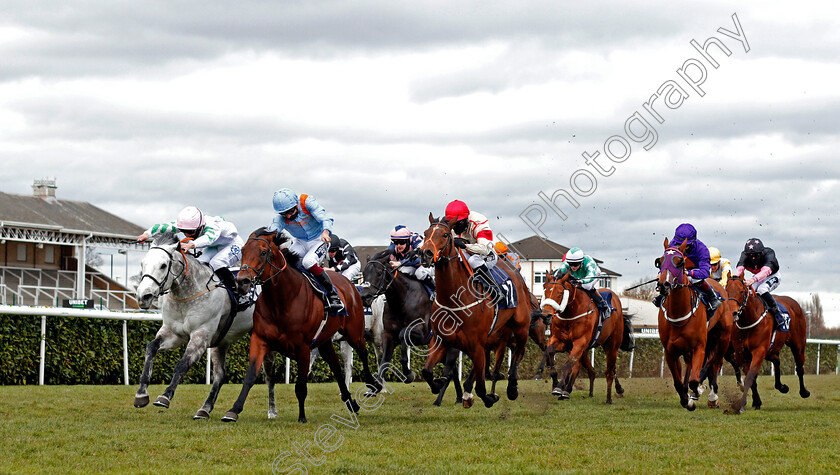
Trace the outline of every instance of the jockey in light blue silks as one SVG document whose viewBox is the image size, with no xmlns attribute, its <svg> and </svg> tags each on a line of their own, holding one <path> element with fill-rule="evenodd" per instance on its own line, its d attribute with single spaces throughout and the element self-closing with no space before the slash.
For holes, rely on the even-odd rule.
<svg viewBox="0 0 840 475">
<path fill-rule="evenodd" d="M 167 232 L 179 232 L 191 240 L 181 243 L 181 249 L 187 251 L 194 248 L 201 251 L 198 261 L 209 265 L 220 279 L 231 291 L 236 292 L 235 278 L 229 268 L 239 265 L 241 257 L 241 249 L 244 244 L 234 224 L 221 217 L 204 215 L 201 210 L 193 206 L 188 206 L 180 211 L 175 221 L 153 225 L 137 238 L 140 243 L 156 235 Z"/>
<path fill-rule="evenodd" d="M 267 230 L 276 232 L 278 236 L 284 229 L 296 239 L 288 249 L 294 254 L 301 257 L 301 264 L 303 268 L 307 269 L 324 288 L 327 293 L 326 297 L 331 312 L 339 312 L 344 307 L 328 275 L 319 264 L 327 254 L 331 239 L 331 232 L 333 224 L 333 219 L 329 218 L 324 208 L 312 197 L 305 194 L 297 195 L 291 190 L 286 187 L 275 192 L 273 196 L 273 206 L 277 213 Z"/>
<path fill-rule="evenodd" d="M 597 279 L 601 273 L 600 269 L 594 259 L 588 255 L 585 255 L 580 248 L 575 247 L 568 250 L 560 267 L 554 273 L 555 279 L 562 277 L 565 273 L 569 272 L 574 279 L 573 284 L 585 291 L 590 298 L 595 304 L 599 311 L 600 315 L 600 321 L 603 322 L 610 314 L 610 310 L 608 305 L 596 288 Z"/>
<path fill-rule="evenodd" d="M 711 274 L 710 253 L 705 244 L 697 238 L 697 232 L 693 225 L 684 222 L 676 228 L 674 237 L 668 245 L 677 249 L 683 242 L 687 243 L 684 255 L 686 259 L 692 263 L 694 267 L 686 266 L 685 271 L 691 283 L 696 290 L 703 295 L 706 305 L 709 318 L 722 303 L 706 280 Z M 664 297 L 660 294 L 653 299 L 654 306 L 659 307 Z"/>
<path fill-rule="evenodd" d="M 390 263 L 393 268 L 399 268 L 399 272 L 412 276 L 426 285 L 431 289 L 435 289 L 434 274 L 434 267 L 427 268 L 420 265 L 420 260 L 419 256 L 412 253 L 423 244 L 423 238 L 417 233 L 413 233 L 405 225 L 398 225 L 392 229 L 390 235 L 391 243 L 388 249 L 390 252 Z"/>
</svg>

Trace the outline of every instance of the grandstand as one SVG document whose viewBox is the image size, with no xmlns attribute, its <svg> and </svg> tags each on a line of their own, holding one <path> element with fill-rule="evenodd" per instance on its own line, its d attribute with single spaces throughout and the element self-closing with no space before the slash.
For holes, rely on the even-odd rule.
<svg viewBox="0 0 840 475">
<path fill-rule="evenodd" d="M 97 308 L 123 310 L 137 308 L 132 292 L 119 283 L 89 266 L 84 265 L 90 248 L 114 249 L 121 253 L 145 250 L 148 246 L 134 242 L 136 238 L 145 229 L 86 202 L 57 199 L 55 179 L 34 180 L 32 195 L 22 195 L 0 192 L 0 303 L 7 305 L 38 306 L 61 306 L 66 299 L 90 299 Z"/>
</svg>

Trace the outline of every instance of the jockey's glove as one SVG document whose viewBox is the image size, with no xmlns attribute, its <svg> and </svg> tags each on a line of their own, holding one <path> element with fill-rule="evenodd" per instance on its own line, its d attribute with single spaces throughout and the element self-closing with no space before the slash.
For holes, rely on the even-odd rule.
<svg viewBox="0 0 840 475">
<path fill-rule="evenodd" d="M 466 249 L 466 244 L 465 240 L 459 237 L 455 237 L 453 241 L 455 247 L 457 248 Z"/>
</svg>

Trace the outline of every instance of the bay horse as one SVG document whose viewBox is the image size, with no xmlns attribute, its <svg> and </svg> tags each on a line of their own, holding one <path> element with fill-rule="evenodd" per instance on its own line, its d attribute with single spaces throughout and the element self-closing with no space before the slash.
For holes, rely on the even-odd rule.
<svg viewBox="0 0 840 475">
<path fill-rule="evenodd" d="M 414 382 L 416 376 L 408 365 L 408 355 L 411 347 L 429 344 L 429 320 L 432 308 L 432 303 L 423 283 L 390 266 L 390 250 L 384 250 L 371 258 L 363 270 L 364 286 L 361 291 L 362 300 L 367 306 L 381 296 L 385 297 L 385 304 L 382 315 L 381 346 L 382 360 L 378 362 L 381 369 L 390 368 L 395 348 L 399 343 L 401 349 L 400 360 L 404 383 L 408 384 Z M 444 371 L 444 380 L 439 380 L 440 389 L 434 405 L 440 406 L 445 391 L 451 379 L 455 386 L 456 392 L 456 403 L 462 403 L 462 391 L 457 372 L 453 371 L 448 373 Z M 458 357 L 458 351 L 453 349 L 446 355 L 451 370 Z"/>
<path fill-rule="evenodd" d="M 298 422 L 305 423 L 305 401 L 307 394 L 307 378 L 305 372 L 309 365 L 311 347 L 317 347 L 332 371 L 339 387 L 341 399 L 350 411 L 357 412 L 361 408 L 347 388 L 332 342 L 332 336 L 337 332 L 341 333 L 359 354 L 363 364 L 363 378 L 369 388 L 382 389 L 369 370 L 367 349 L 364 337 L 364 313 L 360 295 L 354 286 L 344 277 L 329 270 L 331 279 L 346 309 L 347 316 L 326 316 L 323 302 L 314 291 L 308 279 L 295 266 L 299 258 L 280 246 L 282 240 L 273 232 L 261 227 L 251 234 L 242 249 L 242 265 L 236 278 L 239 294 L 246 294 L 253 285 L 262 284 L 262 293 L 256 303 L 254 314 L 254 324 L 249 347 L 249 364 L 241 392 L 235 403 L 221 420 L 234 423 L 243 409 L 246 398 L 257 377 L 257 373 L 267 353 L 274 351 L 295 360 L 300 371 L 295 386 L 299 409 Z"/>
<path fill-rule="evenodd" d="M 762 301 L 751 286 L 747 286 L 742 276 L 729 278 L 726 288 L 730 300 L 736 304 L 735 323 L 732 340 L 736 359 L 745 370 L 743 393 L 740 403 L 740 413 L 745 411 L 748 391 L 752 390 L 752 407 L 758 410 L 762 404 L 757 388 L 757 377 L 763 361 L 767 360 L 772 363 L 775 371 L 775 389 L 787 394 L 789 387 L 781 383 L 780 358 L 780 351 L 786 344 L 791 350 L 795 363 L 795 370 L 799 380 L 799 393 L 802 398 L 810 397 L 810 393 L 803 385 L 807 324 L 803 311 L 796 300 L 785 296 L 774 296 L 777 302 L 788 309 L 790 318 L 790 328 L 788 332 L 776 331 L 774 327 L 774 318 L 765 307 Z"/>
<path fill-rule="evenodd" d="M 660 270 L 657 281 L 657 290 L 664 298 L 659 308 L 658 319 L 659 332 L 664 351 L 664 357 L 672 376 L 674 386 L 680 398 L 681 405 L 691 411 L 696 409 L 696 400 L 700 398 L 698 391 L 700 372 L 705 360 L 705 350 L 707 342 L 707 328 L 706 309 L 700 299 L 699 294 L 693 287 L 685 272 L 686 259 L 684 255 L 687 242 L 683 242 L 678 248 L 669 247 L 669 242 L 666 237 L 664 244 L 665 252 L 657 261 Z M 683 377 L 680 356 L 686 361 L 685 375 Z"/>
<path fill-rule="evenodd" d="M 207 348 L 211 348 L 211 358 L 213 370 L 213 383 L 208 397 L 193 419 L 207 419 L 214 406 L 220 390 L 225 381 L 225 362 L 229 347 L 252 328 L 253 306 L 238 312 L 224 336 L 224 329 L 220 322 L 227 317 L 231 309 L 231 300 L 210 266 L 199 262 L 192 254 L 184 252 L 176 235 L 172 232 L 159 234 L 155 239 L 150 249 L 141 262 L 141 277 L 136 290 L 138 305 L 144 309 L 149 309 L 159 296 L 163 322 L 154 339 L 147 344 L 144 364 L 133 406 L 140 408 L 148 405 L 150 399 L 147 390 L 150 381 L 154 359 L 159 351 L 178 347 L 186 343 L 187 347 L 175 368 L 169 386 L 154 402 L 155 406 L 168 408 L 178 385 L 191 367 L 201 358 Z M 273 397 L 269 403 L 273 408 Z"/>
<path fill-rule="evenodd" d="M 725 289 L 714 279 L 710 278 L 707 281 L 713 289 L 719 293 L 723 301 L 707 324 L 707 341 L 705 351 L 705 361 L 699 375 L 700 385 L 707 377 L 709 382 L 709 393 L 707 401 L 708 408 L 720 408 L 719 395 L 718 379 L 724 360 L 729 361 L 735 369 L 736 380 L 740 381 L 740 372 L 734 362 L 731 340 L 734 324 L 733 316 L 736 306 L 729 300 Z M 702 394 L 702 390 L 698 391 Z"/>
<path fill-rule="evenodd" d="M 569 399 L 583 359 L 590 378 L 590 398 L 595 375 L 586 351 L 599 345 L 603 347 L 606 355 L 606 365 L 605 374 L 607 385 L 606 404 L 612 404 L 612 386 L 615 381 L 616 393 L 621 395 L 624 391 L 615 375 L 618 350 L 624 337 L 624 319 L 621 302 L 617 294 L 613 291 L 610 304 L 615 309 L 605 321 L 600 334 L 596 335 L 599 318 L 599 311 L 588 295 L 574 284 L 571 273 L 566 273 L 557 280 L 549 273 L 544 284 L 543 314 L 551 315 L 551 335 L 547 344 L 547 353 L 551 372 L 553 393 L 561 399 Z M 554 364 L 554 358 L 557 351 L 569 351 L 569 357 L 562 369 L 562 376 L 559 381 Z"/>
<path fill-rule="evenodd" d="M 504 328 L 510 328 L 515 347 L 508 377 L 507 396 L 512 401 L 518 397 L 518 368 L 525 351 L 530 321 L 529 291 L 520 272 L 508 272 L 519 298 L 516 308 L 498 310 L 490 295 L 479 288 L 465 254 L 454 245 L 453 220 L 438 220 L 430 213 L 429 217 L 430 227 L 424 232 L 425 240 L 420 248 L 422 264 L 426 266 L 435 265 L 436 298 L 433 304 L 430 326 L 434 339 L 434 349 L 428 357 L 422 373 L 433 392 L 440 387 L 433 377 L 432 368 L 444 358 L 449 348 L 456 348 L 462 351 L 472 360 L 474 381 L 468 378 L 464 386 L 464 407 L 470 407 L 473 402 L 472 387 L 475 382 L 475 392 L 489 409 L 500 399 L 496 393 L 487 394 L 485 385 L 486 349 L 493 332 L 500 332 Z"/>
</svg>

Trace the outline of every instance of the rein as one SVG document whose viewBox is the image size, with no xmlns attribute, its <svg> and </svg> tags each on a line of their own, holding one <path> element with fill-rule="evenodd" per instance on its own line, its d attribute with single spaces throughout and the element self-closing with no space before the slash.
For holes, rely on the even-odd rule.
<svg viewBox="0 0 840 475">
<path fill-rule="evenodd" d="M 733 314 L 736 327 L 741 330 L 745 330 L 750 329 L 758 325 L 764 318 L 767 315 L 768 311 L 765 306 L 764 312 L 751 324 L 742 327 L 739 320 L 743 317 L 743 313 L 747 306 L 749 299 L 750 293 L 754 293 L 754 289 L 750 286 L 744 285 L 745 287 L 743 303 L 734 298 L 728 298 L 727 300 L 735 301 L 738 305 L 738 310 Z"/>
<path fill-rule="evenodd" d="M 169 258 L 166 271 L 161 282 L 151 274 L 147 273 L 142 275 L 138 284 L 148 277 L 152 281 L 157 285 L 158 289 L 155 297 L 169 293 L 170 290 L 161 291 L 171 275 L 175 276 L 180 275 L 180 272 L 172 274 L 172 269 L 174 258 L 173 254 L 164 248 L 159 246 L 156 246 L 149 249 L 157 249 L 163 251 Z M 186 256 L 183 250 L 179 250 L 184 259 L 184 271 L 183 276 L 186 277 L 188 266 Z M 173 278 L 172 284 L 176 283 L 175 278 Z"/>
<path fill-rule="evenodd" d="M 366 268 L 373 267 L 381 267 L 383 270 L 383 276 L 385 276 L 384 280 L 388 281 L 383 285 L 372 285 L 372 283 L 368 283 L 369 286 L 374 287 L 374 293 L 373 298 L 383 295 L 390 287 L 396 279 L 400 268 L 402 268 L 404 264 L 400 264 L 398 267 L 394 268 L 394 273 L 392 275 L 386 264 L 377 260 L 372 260 L 367 263 Z M 390 279 L 386 277 L 391 275 Z"/>
<path fill-rule="evenodd" d="M 592 312 L 598 308 L 593 308 L 591 304 L 587 306 L 587 310 L 583 313 L 572 317 L 564 317 L 560 314 L 558 314 L 556 308 L 551 305 L 548 305 L 555 309 L 552 313 L 555 318 L 562 321 L 573 321 L 583 317 L 592 313 Z M 553 281 L 555 282 L 547 282 L 543 285 L 549 286 L 554 285 L 558 285 L 562 286 L 564 291 L 569 290 L 565 288 L 564 282 Z M 577 286 L 573 285 L 572 286 L 571 296 L 569 298 L 569 302 L 574 302 L 576 296 Z M 550 298 L 543 300 L 543 305 L 546 305 L 550 301 L 554 303 L 559 307 L 555 300 Z"/>
</svg>

